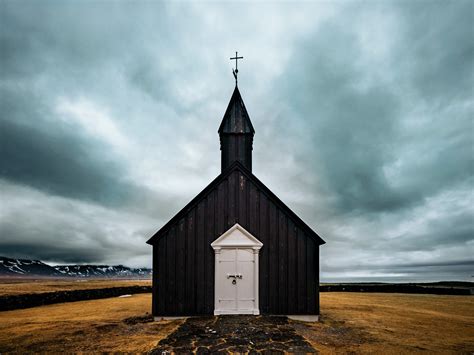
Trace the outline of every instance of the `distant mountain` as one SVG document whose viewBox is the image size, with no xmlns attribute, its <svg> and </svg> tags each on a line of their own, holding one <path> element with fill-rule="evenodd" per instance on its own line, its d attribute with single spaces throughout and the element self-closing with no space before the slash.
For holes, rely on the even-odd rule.
<svg viewBox="0 0 474 355">
<path fill-rule="evenodd" d="M 38 260 L 16 259 L 12 259 L 0 256 L 0 275 L 15 276 L 27 275 L 50 276 L 61 276 L 61 273 L 53 267 L 42 262 Z"/>
<path fill-rule="evenodd" d="M 151 269 L 143 268 L 131 268 L 121 265 L 114 266 L 102 265 L 59 265 L 54 267 L 57 271 L 64 275 L 68 276 L 81 277 L 146 277 L 151 276 Z"/>
<path fill-rule="evenodd" d="M 145 278 L 151 276 L 151 269 L 143 268 L 131 268 L 121 265 L 114 266 L 104 265 L 63 265 L 51 266 L 38 260 L 18 259 L 13 259 L 0 256 L 0 276 L 27 276 L 70 277 L 93 278 Z"/>
</svg>

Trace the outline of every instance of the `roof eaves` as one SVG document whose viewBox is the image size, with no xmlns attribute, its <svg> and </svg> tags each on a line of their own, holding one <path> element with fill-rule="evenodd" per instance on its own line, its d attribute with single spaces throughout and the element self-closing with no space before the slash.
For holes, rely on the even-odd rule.
<svg viewBox="0 0 474 355">
<path fill-rule="evenodd" d="M 160 236 L 170 228 L 176 221 L 180 219 L 183 214 L 185 213 L 196 204 L 216 185 L 222 180 L 230 174 L 236 167 L 240 163 L 236 161 L 220 174 L 210 183 L 206 187 L 178 212 L 150 238 L 146 242 L 147 244 L 151 244 L 160 238 Z"/>
<path fill-rule="evenodd" d="M 250 171 L 243 165 L 237 161 L 239 169 L 245 174 L 249 177 L 263 190 L 265 190 L 266 193 L 274 202 L 285 210 L 286 210 L 289 215 L 309 233 L 317 242 L 321 245 L 326 243 L 318 234 L 299 217 L 280 199 L 262 182 Z"/>
</svg>

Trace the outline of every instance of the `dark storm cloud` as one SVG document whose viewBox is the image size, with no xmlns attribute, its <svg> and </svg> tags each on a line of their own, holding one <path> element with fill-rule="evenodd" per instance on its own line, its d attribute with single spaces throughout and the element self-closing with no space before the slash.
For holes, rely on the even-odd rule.
<svg viewBox="0 0 474 355">
<path fill-rule="evenodd" d="M 51 216 L 43 211 L 37 211 L 33 217 L 28 216 L 26 211 L 17 211 L 9 216 L 8 220 L 0 224 L 0 234 L 2 238 L 0 248 L 3 254 L 18 258 L 31 258 L 43 260 L 55 260 L 63 262 L 96 262 L 105 258 L 107 254 L 107 248 L 100 234 L 100 226 L 88 225 L 77 225 L 77 218 L 65 219 Z M 42 224 L 37 220 L 40 215 L 44 219 Z M 82 240 L 85 236 L 87 236 L 86 242 Z M 31 216 L 34 211 L 28 211 Z"/>
<path fill-rule="evenodd" d="M 45 69 L 50 69 L 52 74 L 62 71 L 68 67 L 75 67 L 81 72 L 97 69 L 98 65 L 106 65 L 109 58 L 113 56 L 120 62 L 127 56 L 134 37 L 142 28 L 139 23 L 129 19 L 135 13 L 146 14 L 149 6 L 137 7 L 130 3 L 124 3 L 119 6 L 104 2 L 86 1 L 80 6 L 71 1 L 44 1 L 40 7 L 36 2 L 26 1 L 20 3 L 13 1 L 2 1 L 2 10 L 1 15 L 2 23 L 1 46 L 4 54 L 2 60 L 6 70 L 1 72 L 6 76 L 23 77 L 27 75 L 41 74 Z M 157 4 L 147 13 L 158 20 L 162 9 L 162 5 Z M 77 73 L 67 72 L 67 79 Z"/>
<path fill-rule="evenodd" d="M 67 86 L 66 81 L 71 80 L 70 73 L 71 61 L 82 61 L 91 65 L 91 60 L 99 56 L 93 47 L 99 47 L 95 36 L 88 36 L 75 26 L 74 18 L 78 18 L 72 8 L 62 12 L 62 16 L 54 16 L 57 9 L 47 6 L 36 6 L 32 3 L 26 2 L 15 4 L 11 2 L 2 2 L 2 33 L 0 39 L 2 69 L 0 75 L 3 81 L 0 105 L 2 113 L 1 126 L 1 163 L 0 176 L 7 179 L 65 196 L 90 199 L 108 203 L 122 202 L 127 192 L 118 179 L 123 173 L 123 168 L 115 157 L 102 153 L 106 150 L 103 144 L 83 134 L 74 127 L 68 126 L 57 119 L 51 95 L 56 88 L 50 83 L 42 87 L 40 82 L 44 80 L 45 72 L 57 79 L 57 88 Z"/>
<path fill-rule="evenodd" d="M 126 168 L 118 156 L 107 152 L 107 146 L 88 137 L 65 125 L 52 124 L 41 116 L 46 110 L 41 103 L 31 99 L 23 101 L 19 100 L 1 106 L 8 107 L 3 120 L 0 120 L 0 177 L 18 183 L 34 187 L 52 194 L 84 200 L 95 201 L 105 205 L 119 207 L 124 205 L 145 212 L 164 212 L 163 205 L 177 208 L 177 204 L 169 194 L 163 192 L 159 197 L 150 189 L 122 179 L 126 172 Z M 1 101 L 10 99 L 9 95 L 3 95 Z M 24 118 L 35 117 L 34 121 Z"/>
<path fill-rule="evenodd" d="M 385 10 L 411 14 L 400 19 L 398 31 L 392 38 L 386 38 L 391 44 L 392 55 L 388 66 L 382 69 L 392 71 L 381 74 L 380 78 L 372 79 L 381 69 L 361 59 L 365 50 L 353 29 L 334 18 L 321 25 L 319 31 L 301 42 L 288 65 L 285 77 L 289 79 L 281 100 L 287 100 L 294 111 L 310 130 L 311 140 L 300 158 L 322 177 L 327 193 L 334 197 L 338 210 L 352 212 L 373 212 L 392 211 L 422 203 L 425 198 L 457 183 L 463 183 L 472 178 L 473 167 L 472 152 L 472 137 L 469 130 L 471 113 L 470 109 L 450 110 L 448 105 L 466 105 L 463 101 L 471 98 L 473 70 L 472 13 L 472 2 L 450 3 L 446 17 L 445 8 L 440 2 L 429 6 L 425 3 L 413 8 L 403 3 L 399 6 L 384 6 Z M 366 8 L 351 13 L 356 27 L 370 11 Z M 409 112 L 419 104 L 428 105 L 434 112 Z M 418 121 L 417 115 L 429 115 L 430 119 L 418 122 L 418 127 L 405 127 Z M 390 176 L 389 169 L 398 171 L 396 182 Z M 440 106 L 438 94 L 449 101 Z"/>
<path fill-rule="evenodd" d="M 385 265 L 358 264 L 357 267 L 358 271 L 363 270 L 369 272 L 373 272 L 386 273 L 387 275 L 401 273 L 411 275 L 406 279 L 408 279 L 414 275 L 417 276 L 425 274 L 450 274 L 451 278 L 457 275 L 467 275 L 469 278 L 474 266 L 474 261 L 470 260 L 447 260 L 449 261 L 426 263 L 417 263 L 395 264 L 392 263 Z M 326 271 L 331 272 L 336 272 L 341 270 L 337 267 L 333 266 L 326 267 Z"/>
<path fill-rule="evenodd" d="M 1 243 L 1 250 L 4 255 L 9 255 L 15 258 L 27 258 L 45 260 L 68 263 L 97 263 L 109 257 L 114 246 L 111 241 L 104 241 L 105 232 L 100 225 L 82 225 L 78 228 L 70 224 L 75 220 L 61 220 L 48 218 L 48 224 L 43 226 L 39 223 L 34 223 L 30 222 L 26 223 L 15 219 L 12 215 L 10 222 L 0 224 L 0 233 L 4 238 Z M 129 255 L 133 256 L 134 252 L 133 249 L 128 249 Z M 36 228 L 31 228 L 33 224 Z M 54 233 L 50 232 L 54 229 Z M 83 236 L 87 236 L 86 240 Z"/>
<path fill-rule="evenodd" d="M 126 7 L 112 8 L 104 3 L 92 3 L 79 9 L 72 3 L 52 3 L 48 6 L 39 6 L 29 2 L 18 3 L 2 2 L 2 30 L 0 40 L 2 69 L 0 73 L 3 83 L 0 89 L 0 106 L 2 114 L 0 122 L 0 178 L 27 185 L 62 196 L 96 201 L 111 206 L 127 206 L 147 212 L 163 211 L 163 205 L 177 208 L 176 204 L 165 191 L 160 197 L 148 188 L 127 180 L 127 162 L 105 142 L 92 136 L 76 124 L 63 120 L 65 113 L 57 111 L 57 96 L 74 94 L 97 90 L 95 79 L 103 66 L 111 66 L 120 70 L 126 61 L 130 42 L 127 38 L 139 30 L 131 21 L 126 20 Z M 108 21 L 103 21 L 104 10 L 108 13 Z M 135 6 L 128 10 L 133 13 Z"/>
<path fill-rule="evenodd" d="M 83 200 L 93 201 L 118 208 L 125 206 L 147 213 L 164 213 L 163 205 L 177 208 L 177 204 L 169 194 L 163 193 L 159 196 L 147 187 L 140 186 L 123 178 L 127 169 L 122 160 L 103 143 L 78 131 L 77 127 L 56 122 L 51 119 L 56 113 L 52 112 L 37 98 L 31 95 L 23 99 L 4 91 L 0 101 L 0 105 L 5 109 L 3 117 L 0 121 L 0 177 L 13 182 L 34 187 L 52 194 Z"/>
<path fill-rule="evenodd" d="M 38 102 L 25 102 L 16 102 L 15 108 L 8 104 L 9 110 L 3 114 L 9 117 L 0 121 L 0 158 L 2 162 L 0 172 L 0 177 L 19 183 L 36 187 L 58 195 L 94 200 L 106 203 L 119 203 L 124 201 L 127 187 L 119 183 L 118 178 L 122 173 L 123 168 L 100 153 L 103 148 L 98 144 L 94 145 L 88 137 L 82 137 L 75 132 L 56 125 L 50 125 L 41 118 L 38 108 Z M 33 125 L 29 126 L 16 115 L 34 117 Z M 4 95 L 2 101 L 8 99 L 8 95 Z M 35 106 L 35 111 L 28 105 Z"/>
<path fill-rule="evenodd" d="M 301 212 L 329 243 L 321 248 L 323 279 L 380 278 L 438 280 L 442 278 L 469 279 L 472 272 L 472 264 L 456 261 L 473 259 L 474 223 L 472 207 L 472 190 L 474 173 L 472 123 L 473 43 L 473 3 L 460 1 L 447 4 L 439 2 L 421 3 L 391 2 L 368 7 L 352 4 L 320 24 L 314 33 L 307 35 L 298 42 L 278 83 L 279 91 L 278 101 L 288 105 L 275 117 L 276 127 L 268 136 L 277 136 L 279 132 L 288 132 L 288 136 L 280 140 L 296 163 L 291 169 L 299 173 L 286 183 L 301 186 L 301 191 L 313 191 L 313 203 L 303 202 Z"/>
<path fill-rule="evenodd" d="M 415 263 L 399 265 L 393 265 L 393 267 L 402 267 L 400 268 L 409 267 L 422 267 L 441 266 L 439 267 L 448 266 L 474 266 L 474 260 L 450 260 L 452 261 L 435 262 L 419 263 Z"/>
<path fill-rule="evenodd" d="M 10 203 L 0 209 L 0 254 L 20 258 L 34 258 L 42 260 L 57 262 L 84 262 L 99 263 L 104 261 L 116 263 L 148 254 L 148 249 L 142 241 L 144 235 L 151 235 L 152 229 L 142 227 L 143 221 L 151 222 L 148 217 L 130 212 L 117 211 L 94 203 L 80 201 L 48 194 L 28 187 L 15 185 L 0 179 L 0 191 L 2 195 Z"/>
<path fill-rule="evenodd" d="M 366 274 L 367 276 L 348 277 L 343 275 L 333 276 L 330 279 L 342 282 L 366 281 L 371 282 L 379 280 L 397 282 L 421 282 L 447 280 L 464 280 L 469 281 L 471 277 L 474 265 L 473 261 L 467 260 L 459 261 L 453 260 L 440 263 L 428 263 L 424 264 L 418 263 L 409 264 L 411 263 L 397 265 L 395 264 L 385 265 L 357 265 L 357 270 L 362 274 Z M 337 275 L 340 268 L 333 266 L 326 267 L 328 272 L 333 272 Z M 375 272 L 376 276 L 369 276 Z M 386 276 L 382 276 L 384 273 Z"/>
<path fill-rule="evenodd" d="M 145 213 L 161 214 L 167 212 L 169 207 L 178 209 L 178 202 L 169 194 L 163 193 L 159 196 L 153 191 L 147 188 L 128 181 L 122 181 L 121 177 L 125 172 L 125 167 L 120 164 L 118 157 L 108 157 L 101 154 L 104 148 L 98 143 L 95 147 L 91 140 L 69 131 L 55 130 L 54 126 L 44 130 L 26 126 L 5 120 L 0 122 L 0 158 L 2 162 L 0 172 L 0 177 L 21 184 L 28 185 L 55 195 L 96 202 L 108 206 L 119 208 L 123 206 Z"/>
<path fill-rule="evenodd" d="M 75 245 L 68 247 L 63 244 L 50 244 L 50 240 L 38 239 L 38 243 L 31 240 L 31 234 L 27 233 L 28 239 L 24 239 L 24 235 L 17 235 L 17 236 L 28 242 L 3 242 L 1 246 L 2 255 L 7 255 L 12 258 L 27 259 L 58 262 L 63 263 L 99 263 L 107 257 L 108 251 L 107 249 L 102 249 L 100 250 L 93 246 L 85 245 Z M 1 228 L 0 232 L 7 233 L 11 231 Z"/>
<path fill-rule="evenodd" d="M 0 35 L 1 62 L 0 137 L 0 181 L 4 180 L 1 196 L 11 202 L 0 209 L 0 254 L 61 262 L 124 262 L 136 256 L 134 263 L 146 266 L 149 255 L 144 241 L 187 201 L 181 196 L 165 190 L 157 191 L 132 178 L 130 162 L 140 162 L 141 154 L 133 152 L 133 142 L 127 142 L 133 130 L 126 135 L 113 125 L 116 117 L 128 118 L 128 111 L 100 113 L 100 107 L 141 107 L 133 102 L 133 90 L 125 90 L 125 99 L 113 86 L 126 71 L 135 70 L 137 80 L 146 73 L 133 69 L 146 67 L 159 76 L 161 72 L 152 66 L 159 63 L 158 56 L 150 54 L 149 47 L 158 46 L 166 31 L 172 31 L 163 6 L 159 4 L 147 5 L 137 7 L 125 4 L 114 6 L 108 3 L 90 2 L 80 5 L 69 2 L 45 2 L 40 6 L 32 2 L 17 3 L 6 1 L 1 3 L 0 13 L 2 28 Z M 157 100 L 170 101 L 173 95 L 163 96 L 169 89 L 151 93 Z M 54 202 L 56 197 L 70 199 L 66 206 Z M 165 88 L 167 83 L 159 79 L 155 87 Z M 137 22 L 130 18 L 135 13 L 144 22 Z M 154 216 L 154 220 L 143 222 L 146 215 Z M 95 218 L 86 210 L 95 211 L 100 217 Z M 141 39 L 145 36 L 152 38 L 147 44 Z M 121 211 L 122 217 L 115 216 L 113 210 Z M 109 214 L 101 211 L 102 207 L 110 209 Z M 132 243 L 124 250 L 120 244 Z M 83 202 L 93 204 L 81 208 Z M 41 200 L 42 208 L 38 206 L 37 200 Z M 86 121 L 76 120 L 86 116 Z"/>
<path fill-rule="evenodd" d="M 245 57 L 238 83 L 256 130 L 253 171 L 328 242 L 321 251 L 322 278 L 404 277 L 468 277 L 473 244 L 472 193 L 474 163 L 472 159 L 473 5 L 468 1 L 445 2 L 315 3 L 216 4 L 136 2 L 63 2 L 4 1 L 0 2 L 0 80 L 0 193 L 10 202 L 0 206 L 0 254 L 62 262 L 110 262 L 149 266 L 149 250 L 143 242 L 219 173 L 219 144 L 216 131 L 232 91 L 233 79 L 227 57 L 237 49 Z"/>
<path fill-rule="evenodd" d="M 389 186 L 382 169 L 387 159 L 393 159 L 393 155 L 390 151 L 393 136 L 397 134 L 396 118 L 400 109 L 400 101 L 389 87 L 378 86 L 362 89 L 357 86 L 365 74 L 355 66 L 353 59 L 361 55 L 355 37 L 343 24 L 328 23 L 309 41 L 300 45 L 303 52 L 295 54 L 289 65 L 289 73 L 284 74 L 291 78 L 284 96 L 288 98 L 294 112 L 307 121 L 306 125 L 311 131 L 312 139 L 303 159 L 307 165 L 323 176 L 326 189 L 337 196 L 337 204 L 340 209 L 351 211 L 356 209 L 375 211 L 400 207 L 409 202 L 405 200 Z"/>
<path fill-rule="evenodd" d="M 431 220 L 426 229 L 422 231 L 413 230 L 400 235 L 397 239 L 387 242 L 386 240 L 382 246 L 380 242 L 375 241 L 373 249 L 384 247 L 393 248 L 397 250 L 405 251 L 430 250 L 435 251 L 440 248 L 446 248 L 455 245 L 466 245 L 473 240 L 474 222 L 471 210 L 461 211 L 453 216 L 444 216 L 440 219 Z"/>
<path fill-rule="evenodd" d="M 472 23 L 474 8 L 473 2 L 460 0 L 447 3 L 440 1 L 432 1 L 428 4 L 421 2 L 408 2 L 393 9 L 399 13 L 405 40 L 399 50 L 397 60 L 403 71 L 399 74 L 403 77 L 408 76 L 420 96 L 434 103 L 432 104 L 449 105 L 450 101 L 464 98 L 471 99 L 473 91 L 474 73 L 472 61 L 474 55 L 473 28 Z"/>
</svg>

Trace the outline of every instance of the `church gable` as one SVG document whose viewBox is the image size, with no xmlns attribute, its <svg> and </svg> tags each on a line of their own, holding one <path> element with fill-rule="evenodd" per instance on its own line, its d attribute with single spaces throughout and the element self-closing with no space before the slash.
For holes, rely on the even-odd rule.
<svg viewBox="0 0 474 355">
<path fill-rule="evenodd" d="M 258 238 L 258 234 L 255 233 L 259 224 L 265 224 L 266 220 L 262 223 L 261 218 L 270 218 L 266 215 L 274 210 L 283 215 L 293 224 L 300 229 L 307 235 L 315 240 L 318 245 L 325 244 L 322 239 L 271 191 L 239 162 L 235 163 L 213 181 L 156 233 L 146 243 L 153 244 L 171 228 L 184 218 L 198 217 L 197 210 L 205 210 L 205 216 L 201 217 L 208 223 L 214 224 L 214 235 L 220 235 L 237 223 L 241 225 Z M 206 216 L 214 216 L 214 221 L 206 220 Z"/>
</svg>

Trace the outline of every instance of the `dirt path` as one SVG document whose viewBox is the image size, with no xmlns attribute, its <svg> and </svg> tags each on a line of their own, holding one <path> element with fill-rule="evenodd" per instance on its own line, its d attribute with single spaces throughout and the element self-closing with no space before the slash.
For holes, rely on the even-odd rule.
<svg viewBox="0 0 474 355">
<path fill-rule="evenodd" d="M 157 347 L 153 350 L 151 354 L 176 353 L 189 353 L 210 354 L 247 353 L 251 354 L 264 353 L 315 353 L 314 348 L 301 336 L 296 334 L 295 330 L 286 317 L 266 316 L 252 316 L 234 315 L 230 316 L 207 317 L 189 318 L 175 331 L 166 338 L 160 341 Z"/>
</svg>

